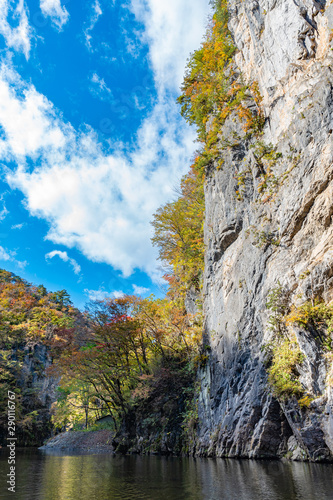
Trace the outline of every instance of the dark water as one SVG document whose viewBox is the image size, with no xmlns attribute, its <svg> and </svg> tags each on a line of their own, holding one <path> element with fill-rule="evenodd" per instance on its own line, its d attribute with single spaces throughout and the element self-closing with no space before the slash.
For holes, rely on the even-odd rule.
<svg viewBox="0 0 333 500">
<path fill-rule="evenodd" d="M 2 449 L 0 465 L 0 498 L 26 500 L 145 500 L 316 500 L 333 500 L 333 465 L 327 464 L 285 463 L 274 461 L 249 461 L 217 459 L 186 459 L 155 457 L 115 457 L 104 454 L 90 455 L 48 454 L 35 450 L 17 451 L 17 484 L 16 493 L 7 492 L 6 477 L 8 470 L 7 456 Z"/>
</svg>

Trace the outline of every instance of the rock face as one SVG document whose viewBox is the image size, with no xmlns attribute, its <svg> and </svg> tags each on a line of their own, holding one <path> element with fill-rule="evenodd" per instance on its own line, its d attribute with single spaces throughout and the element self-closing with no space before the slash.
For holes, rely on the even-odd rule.
<svg viewBox="0 0 333 500">
<path fill-rule="evenodd" d="M 17 426 L 16 430 L 18 441 L 21 446 L 39 446 L 50 436 L 52 431 L 51 418 L 51 406 L 56 400 L 56 391 L 58 383 L 58 379 L 52 376 L 48 375 L 47 370 L 52 364 L 52 360 L 48 348 L 42 344 L 35 344 L 23 346 L 18 350 L 13 352 L 13 359 L 20 359 L 20 368 L 17 374 L 17 386 L 20 392 L 20 415 L 16 422 Z M 7 429 L 0 429 L 0 444 L 5 446 L 7 434 Z"/>
<path fill-rule="evenodd" d="M 52 362 L 48 348 L 42 344 L 36 344 L 32 346 L 27 346 L 24 348 L 25 356 L 22 364 L 20 385 L 24 388 L 30 389 L 34 394 L 40 405 L 42 405 L 49 412 L 51 406 L 54 401 L 56 401 L 56 391 L 58 383 L 58 379 L 47 375 L 46 371 L 51 366 Z"/>
<path fill-rule="evenodd" d="M 331 460 L 333 456 L 333 391 L 330 379 L 331 361 L 315 334 L 294 325 L 288 327 L 296 337 L 304 359 L 298 369 L 300 382 L 312 401 L 302 408 L 295 397 L 275 398 L 268 383 L 264 345 L 271 340 L 272 333 L 268 326 L 270 313 L 266 306 L 268 293 L 279 283 L 295 307 L 317 298 L 328 303 L 333 299 L 333 84 L 333 2 L 306 0 L 229 0 L 228 5 L 230 17 L 229 26 L 237 48 L 236 63 L 246 83 L 258 82 L 266 120 L 260 146 L 257 139 L 248 139 L 234 115 L 228 118 L 221 132 L 224 139 L 238 137 L 238 142 L 224 152 L 224 166 L 220 169 L 212 167 L 206 181 L 206 220 L 205 225 L 206 255 L 204 285 L 204 299 L 206 343 L 209 348 L 209 360 L 200 373 L 201 390 L 199 401 L 199 454 L 208 455 L 257 458 L 287 456 L 293 459 Z M 267 146 L 269 160 L 265 161 L 262 144 Z"/>
</svg>

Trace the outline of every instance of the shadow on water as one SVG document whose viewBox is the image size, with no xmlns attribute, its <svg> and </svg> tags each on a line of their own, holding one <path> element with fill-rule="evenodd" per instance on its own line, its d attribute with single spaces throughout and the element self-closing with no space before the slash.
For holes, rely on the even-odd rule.
<svg viewBox="0 0 333 500">
<path fill-rule="evenodd" d="M 47 453 L 36 450 L 17 450 L 16 470 L 17 474 L 17 486 L 15 495 L 7 491 L 6 476 L 8 472 L 7 453 L 2 449 L 1 458 L 0 498 L 20 500 L 157 500 L 319 500 L 331 500 L 333 496 L 333 464 L 288 463 L 273 461 L 247 461 L 243 460 L 168 458 L 163 457 L 115 456 L 105 454 Z"/>
</svg>

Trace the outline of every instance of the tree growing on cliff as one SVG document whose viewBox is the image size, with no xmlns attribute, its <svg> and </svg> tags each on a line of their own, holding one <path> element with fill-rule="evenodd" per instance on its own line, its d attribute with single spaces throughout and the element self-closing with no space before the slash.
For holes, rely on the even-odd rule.
<svg viewBox="0 0 333 500">
<path fill-rule="evenodd" d="M 181 88 L 182 92 L 178 99 L 183 117 L 197 128 L 198 140 L 202 146 L 200 152 L 195 161 L 196 168 L 204 174 L 205 169 L 213 160 L 217 161 L 219 166 L 223 165 L 221 137 L 221 128 L 226 119 L 232 114 L 239 119 L 243 126 L 244 131 L 249 135 L 259 133 L 263 124 L 263 118 L 260 106 L 261 98 L 256 84 L 249 86 L 244 84 L 241 77 L 233 64 L 233 59 L 236 49 L 228 25 L 228 9 L 227 0 L 214 0 L 212 3 L 214 12 L 201 47 L 190 56 Z M 246 102 L 250 99 L 256 103 L 256 109 L 250 109 Z"/>
<path fill-rule="evenodd" d="M 202 176 L 192 165 L 190 171 L 181 181 L 179 197 L 173 202 L 168 203 L 160 208 L 155 214 L 152 223 L 154 229 L 153 244 L 159 248 L 159 257 L 166 269 L 166 277 L 170 287 L 170 292 L 174 297 L 178 295 L 183 297 L 187 289 L 193 286 L 198 290 L 200 289 L 200 280 L 203 268 L 204 245 L 203 238 L 204 206 L 204 193 Z"/>
<path fill-rule="evenodd" d="M 73 326 L 79 312 L 72 307 L 68 298 L 66 305 L 59 301 L 59 297 L 65 297 L 65 293 L 48 293 L 44 286 L 36 287 L 14 274 L 4 270 L 0 270 L 0 416 L 0 423 L 2 438 L 5 434 L 7 403 L 7 393 L 9 389 L 16 393 L 16 417 L 17 431 L 22 442 L 38 443 L 37 433 L 42 433 L 44 406 L 38 398 L 32 382 L 33 376 L 27 373 L 27 357 L 30 362 L 35 346 L 42 344 L 47 346 L 62 330 Z M 32 370 L 41 362 L 32 362 Z"/>
</svg>

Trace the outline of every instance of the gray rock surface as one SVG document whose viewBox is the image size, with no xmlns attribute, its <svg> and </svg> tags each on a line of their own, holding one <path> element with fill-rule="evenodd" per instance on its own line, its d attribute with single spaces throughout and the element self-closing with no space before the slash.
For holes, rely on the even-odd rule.
<svg viewBox="0 0 333 500">
<path fill-rule="evenodd" d="M 114 433 L 109 430 L 101 430 L 97 431 L 77 431 L 63 432 L 48 440 L 40 449 L 49 452 L 56 451 L 54 452 L 64 451 L 68 452 L 71 451 L 75 452 L 106 453 L 114 453 L 112 442 L 114 435 Z"/>
<path fill-rule="evenodd" d="M 47 374 L 47 370 L 52 364 L 52 360 L 48 348 L 42 344 L 35 344 L 24 347 L 25 354 L 22 366 L 20 383 L 23 388 L 23 390 L 28 389 L 34 393 L 40 404 L 44 406 L 49 411 L 52 404 L 56 401 L 57 397 L 56 391 L 59 380 L 56 378 Z"/>
<path fill-rule="evenodd" d="M 266 307 L 268 293 L 279 283 L 288 291 L 290 303 L 297 306 L 316 297 L 328 302 L 333 299 L 333 140 L 332 136 L 333 124 L 333 2 L 305 0 L 229 0 L 229 26 L 238 49 L 236 63 L 246 82 L 258 81 L 266 120 L 262 142 L 273 145 L 283 156 L 274 162 L 271 189 L 258 193 L 262 178 L 254 152 L 255 139 L 248 140 L 234 116 L 228 117 L 220 136 L 227 138 L 236 132 L 241 139 L 239 145 L 224 151 L 224 166 L 220 169 L 212 168 L 207 176 L 205 191 L 206 198 L 204 302 L 206 343 L 210 345 L 210 359 L 200 374 L 201 390 L 199 404 L 200 429 L 198 446 L 199 454 L 256 458 L 286 456 L 295 460 L 331 460 L 333 456 L 333 392 L 329 382 L 332 366 L 317 338 L 309 332 L 290 324 L 289 329 L 296 335 L 304 360 L 299 368 L 301 384 L 312 400 L 309 406 L 301 409 L 295 397 L 285 402 L 274 399 L 267 380 L 264 345 L 271 340 L 272 333 L 268 327 L 269 312 Z M 244 185 L 238 187 L 236 176 L 244 172 Z"/>
</svg>

